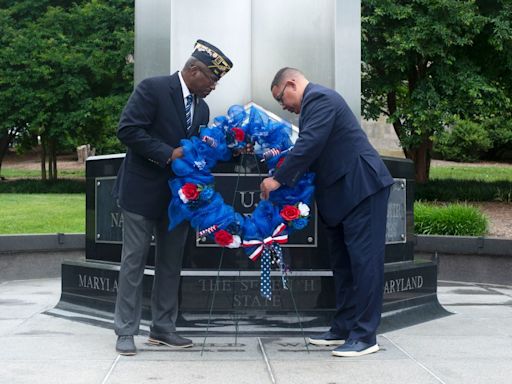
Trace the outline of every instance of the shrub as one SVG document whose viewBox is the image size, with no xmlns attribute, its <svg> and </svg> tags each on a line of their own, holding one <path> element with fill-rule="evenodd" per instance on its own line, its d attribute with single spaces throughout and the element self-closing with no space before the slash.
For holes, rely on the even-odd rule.
<svg viewBox="0 0 512 384">
<path fill-rule="evenodd" d="M 492 143 L 492 147 L 486 155 L 487 158 L 495 160 L 512 159 L 512 122 L 510 119 L 502 117 L 495 117 L 483 121 L 482 124 L 483 128 L 487 131 L 490 139 Z"/>
<path fill-rule="evenodd" d="M 477 208 L 464 204 L 450 204 L 443 206 L 416 202 L 414 206 L 414 228 L 416 234 L 437 235 L 468 236 L 482 236 L 487 233 L 488 223 L 486 216 L 481 213 Z"/>
<path fill-rule="evenodd" d="M 19 180 L 5 181 L 0 181 L 0 193 L 40 194 L 43 193 L 85 193 L 86 188 L 85 180 L 71 179 L 60 179 L 56 181 L 50 181 L 44 182 L 40 180 L 30 179 L 17 179 Z"/>
<path fill-rule="evenodd" d="M 444 159 L 448 160 L 469 162 L 473 162 L 479 159 L 482 154 L 492 147 L 492 143 L 488 133 L 482 125 L 468 120 L 459 120 L 451 129 L 443 132 L 439 137 L 438 141 L 435 146 L 435 151 L 440 153 Z"/>
<path fill-rule="evenodd" d="M 507 180 L 495 181 L 466 180 L 454 179 L 431 179 L 427 184 L 416 184 L 415 200 L 440 201 L 450 202 L 465 201 L 495 201 L 512 202 L 512 182 Z"/>
</svg>

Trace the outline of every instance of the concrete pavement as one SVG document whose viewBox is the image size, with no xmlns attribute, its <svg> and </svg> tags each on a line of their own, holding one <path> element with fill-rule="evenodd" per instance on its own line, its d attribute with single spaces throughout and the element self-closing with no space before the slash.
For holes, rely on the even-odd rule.
<svg viewBox="0 0 512 384">
<path fill-rule="evenodd" d="M 136 343 L 140 353 L 133 357 L 121 357 L 114 352 L 115 337 L 112 330 L 44 314 L 58 302 L 60 293 L 60 279 L 6 281 L 0 284 L 0 383 L 61 383 L 65 384 L 164 383 L 337 383 L 380 383 L 472 383 L 510 383 L 512 375 L 512 286 L 493 286 L 478 284 L 440 282 L 439 301 L 454 315 L 379 335 L 380 352 L 359 358 L 338 358 L 330 356 L 330 348 L 310 346 L 308 352 L 301 337 L 240 337 L 235 341 L 234 337 L 208 337 L 203 351 L 203 337 L 192 337 L 196 345 L 192 349 L 178 350 L 147 345 L 145 336 L 136 336 Z"/>
</svg>

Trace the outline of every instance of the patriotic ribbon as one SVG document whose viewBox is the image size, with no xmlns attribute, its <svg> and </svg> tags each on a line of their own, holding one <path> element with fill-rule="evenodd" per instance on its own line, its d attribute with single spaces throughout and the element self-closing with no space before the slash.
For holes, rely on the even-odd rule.
<svg viewBox="0 0 512 384">
<path fill-rule="evenodd" d="M 204 137 L 203 135 L 202 141 L 207 143 L 210 147 L 215 148 L 217 147 L 217 141 L 213 138 L 209 136 L 205 135 Z"/>
<path fill-rule="evenodd" d="M 282 223 L 276 227 L 272 235 L 262 240 L 243 240 L 243 247 L 247 248 L 257 246 L 257 248 L 248 256 L 252 261 L 256 261 L 260 256 L 263 252 L 264 248 L 269 247 L 274 243 L 281 244 L 287 243 L 288 239 L 288 234 L 281 234 L 286 228 L 286 224 Z"/>
<path fill-rule="evenodd" d="M 271 236 L 268 237 L 262 240 L 243 240 L 243 247 L 258 247 L 248 256 L 252 261 L 256 261 L 262 254 L 261 263 L 261 273 L 260 292 L 261 296 L 268 300 L 271 300 L 272 296 L 271 280 L 270 279 L 271 263 L 277 262 L 278 265 L 281 272 L 281 276 L 284 289 L 287 289 L 286 274 L 286 268 L 280 244 L 288 243 L 288 235 L 283 233 L 286 228 L 286 224 L 282 223 L 276 227 Z M 273 260 L 272 256 L 276 256 Z"/>
<path fill-rule="evenodd" d="M 281 246 L 277 243 L 276 243 L 264 248 L 262 252 L 261 265 L 261 271 L 260 292 L 261 296 L 268 300 L 272 300 L 271 273 L 271 264 L 277 263 L 279 266 L 283 288 L 284 289 L 288 289 L 287 284 L 287 280 L 286 275 L 287 269 L 285 264 Z"/>
<path fill-rule="evenodd" d="M 264 162 L 269 160 L 274 157 L 280 155 L 278 154 L 283 154 L 289 152 L 293 147 L 294 146 L 282 151 L 278 149 L 272 148 L 264 152 L 260 161 L 260 162 Z"/>
</svg>

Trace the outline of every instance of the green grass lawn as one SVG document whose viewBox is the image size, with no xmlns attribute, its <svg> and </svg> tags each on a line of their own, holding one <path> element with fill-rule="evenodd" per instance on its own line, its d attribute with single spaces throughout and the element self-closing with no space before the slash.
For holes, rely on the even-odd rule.
<svg viewBox="0 0 512 384">
<path fill-rule="evenodd" d="M 31 170 L 15 168 L 9 168 L 6 166 L 2 166 L 1 172 L 1 176 L 10 179 L 17 178 L 15 179 L 26 178 L 41 178 L 41 170 Z M 85 178 L 85 169 L 76 170 L 68 169 L 58 170 L 58 178 Z"/>
<path fill-rule="evenodd" d="M 0 234 L 33 234 L 56 233 L 85 233 L 85 194 L 0 194 Z"/>
<path fill-rule="evenodd" d="M 505 180 L 512 181 L 512 167 L 472 166 L 436 166 L 431 168 L 430 173 L 430 179 L 448 179 L 469 180 L 492 181 Z"/>
</svg>

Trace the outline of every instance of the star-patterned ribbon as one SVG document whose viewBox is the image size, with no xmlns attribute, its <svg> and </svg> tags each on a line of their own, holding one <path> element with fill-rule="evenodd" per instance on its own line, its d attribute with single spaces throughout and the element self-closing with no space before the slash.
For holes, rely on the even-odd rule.
<svg viewBox="0 0 512 384">
<path fill-rule="evenodd" d="M 261 271 L 260 292 L 261 296 L 270 301 L 272 297 L 272 290 L 270 284 L 270 266 L 271 252 L 269 248 L 265 247 L 262 252 L 261 265 Z"/>
<path fill-rule="evenodd" d="M 243 247 L 256 247 L 249 257 L 252 261 L 256 261 L 261 255 L 261 275 L 260 292 L 262 296 L 268 300 L 271 300 L 272 295 L 272 291 L 270 283 L 270 276 L 271 264 L 278 264 L 281 274 L 282 281 L 284 289 L 287 289 L 286 275 L 287 269 L 284 260 L 280 244 L 285 244 L 288 240 L 288 235 L 283 233 L 286 229 L 286 225 L 283 222 L 276 227 L 271 236 L 268 237 L 262 240 L 243 240 Z"/>
<path fill-rule="evenodd" d="M 261 262 L 261 272 L 260 293 L 265 299 L 270 300 L 272 299 L 272 290 L 270 282 L 271 268 L 271 264 L 278 264 L 281 274 L 282 283 L 284 289 L 288 289 L 286 276 L 287 268 L 285 264 L 281 246 L 277 243 L 276 243 L 263 247 Z"/>
</svg>

